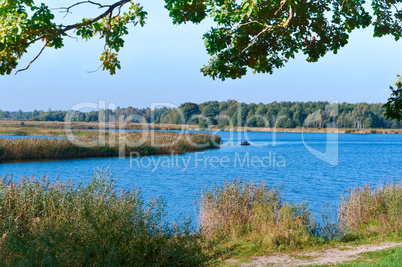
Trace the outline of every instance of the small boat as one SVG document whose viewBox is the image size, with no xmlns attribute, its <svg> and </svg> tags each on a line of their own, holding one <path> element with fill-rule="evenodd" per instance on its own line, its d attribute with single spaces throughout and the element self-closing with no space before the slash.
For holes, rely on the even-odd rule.
<svg viewBox="0 0 402 267">
<path fill-rule="evenodd" d="M 240 145 L 241 146 L 245 146 L 252 145 L 247 141 L 245 140 L 241 142 Z"/>
</svg>

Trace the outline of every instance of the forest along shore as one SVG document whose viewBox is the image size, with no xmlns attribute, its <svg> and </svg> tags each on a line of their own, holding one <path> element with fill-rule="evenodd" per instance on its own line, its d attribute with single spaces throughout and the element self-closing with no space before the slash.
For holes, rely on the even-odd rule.
<svg viewBox="0 0 402 267">
<path fill-rule="evenodd" d="M 89 112 L 82 112 L 75 110 L 51 110 L 45 111 L 41 110 L 27 111 L 0 111 L 0 119 L 11 120 L 88 122 L 113 121 L 135 122 L 139 123 L 146 122 L 160 124 L 172 124 L 168 127 L 180 128 L 184 124 L 190 124 L 203 128 L 214 127 L 218 129 L 223 129 L 231 126 L 266 127 L 272 127 L 290 129 L 304 126 L 308 128 L 323 128 L 336 123 L 337 127 L 343 129 L 402 129 L 402 122 L 394 119 L 387 118 L 383 103 L 370 104 L 366 103 L 340 103 L 319 101 L 315 102 L 274 102 L 266 104 L 262 103 L 245 103 L 232 100 L 219 102 L 215 101 L 208 101 L 200 104 L 188 102 L 178 105 L 169 105 L 170 109 L 166 107 L 156 108 L 136 108 L 131 106 L 124 108 L 94 110 Z"/>
<path fill-rule="evenodd" d="M 183 125 L 164 123 L 137 123 L 129 122 L 125 124 L 124 130 L 177 130 L 200 131 L 238 131 L 261 132 L 290 132 L 299 133 L 303 132 L 308 133 L 334 133 L 373 134 L 402 134 L 402 129 L 368 128 L 320 128 L 306 127 L 284 128 L 260 127 L 245 127 L 235 126 L 231 127 L 227 126 L 224 127 L 214 126 L 203 128 L 198 125 Z M 0 120 L 0 134 L 5 135 L 26 135 L 49 136 L 65 136 L 65 122 L 51 121 L 33 121 L 11 120 Z M 99 134 L 95 132 L 89 132 L 86 130 L 99 130 L 103 127 L 107 129 L 119 129 L 118 123 L 109 123 L 101 124 L 98 122 L 72 122 L 70 125 L 76 135 L 92 138 L 96 138 Z"/>
</svg>

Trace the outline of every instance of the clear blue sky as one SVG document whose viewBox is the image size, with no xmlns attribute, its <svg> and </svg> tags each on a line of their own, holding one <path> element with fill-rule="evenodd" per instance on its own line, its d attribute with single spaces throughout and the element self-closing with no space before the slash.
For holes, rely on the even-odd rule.
<svg viewBox="0 0 402 267">
<path fill-rule="evenodd" d="M 47 49 L 41 57 L 32 65 L 30 69 L 15 76 L 0 76 L 0 85 L 1 91 L 0 110 L 8 110 L 61 109 L 65 110 L 82 101 L 96 101 L 103 100 L 121 107 L 148 107 L 153 102 L 167 102 L 178 104 L 189 101 L 199 103 L 210 100 L 222 101 L 232 99 L 245 102 L 268 103 L 274 101 L 317 101 L 364 102 L 372 103 L 385 102 L 390 94 L 389 86 L 395 82 L 397 73 L 402 74 L 402 55 L 401 50 L 402 42 L 395 42 L 392 37 L 372 39 L 372 30 L 368 29 L 352 33 L 349 44 L 336 55 L 328 54 L 317 63 L 309 63 L 305 61 L 305 56 L 301 54 L 283 68 L 275 71 L 273 75 L 265 74 L 253 75 L 251 70 L 247 76 L 239 80 L 214 81 L 210 78 L 202 75 L 199 70 L 209 60 L 203 44 L 202 35 L 213 25 L 209 20 L 198 25 L 189 25 L 173 26 L 165 8 L 163 0 L 154 0 L 143 3 L 145 9 L 149 12 L 147 24 L 144 28 L 129 26 L 130 33 L 120 54 L 122 68 L 114 77 L 103 71 L 91 74 L 87 72 L 98 68 L 103 45 L 101 41 L 95 40 L 87 42 L 83 41 L 67 40 L 63 49 Z M 20 67 L 24 67 L 35 55 L 40 46 L 36 46 L 21 60 Z"/>
</svg>

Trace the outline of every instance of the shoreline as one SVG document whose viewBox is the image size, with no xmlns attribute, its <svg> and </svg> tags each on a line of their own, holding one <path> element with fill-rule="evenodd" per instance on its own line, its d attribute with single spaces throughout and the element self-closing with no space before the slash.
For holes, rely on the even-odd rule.
<svg viewBox="0 0 402 267">
<path fill-rule="evenodd" d="M 196 152 L 210 149 L 219 148 L 221 137 L 206 133 L 185 134 L 162 132 L 154 132 L 153 134 L 144 136 L 140 133 L 131 133 L 122 135 L 118 135 L 111 133 L 102 139 L 94 140 L 87 137 L 73 140 L 69 139 L 51 138 L 32 138 L 28 135 L 23 138 L 7 139 L 9 138 L 0 138 L 0 163 L 15 161 L 27 161 L 62 159 L 96 158 L 105 157 L 135 157 L 157 155 L 168 155 L 173 154 L 177 155 L 192 152 Z M 61 134 L 62 130 L 59 130 L 57 133 Z"/>
<path fill-rule="evenodd" d="M 199 229 L 191 228 L 190 219 L 177 216 L 175 221 L 167 220 L 167 203 L 159 198 L 152 198 L 147 202 L 140 188 L 125 190 L 118 187 L 113 177 L 113 170 L 99 168 L 94 170 L 91 180 L 74 184 L 72 179 L 51 181 L 46 177 L 23 177 L 16 182 L 7 174 L 0 180 L 0 186 L 3 196 L 0 200 L 3 207 L 2 216 L 7 218 L 1 248 L 2 255 L 11 265 L 22 260 L 40 262 L 44 259 L 43 252 L 51 252 L 51 262 L 73 260 L 76 266 L 91 260 L 95 264 L 103 260 L 109 266 L 112 259 L 116 265 L 127 265 L 126 259 L 134 259 L 134 265 L 142 258 L 144 266 L 153 265 L 163 260 L 168 266 L 175 258 L 177 265 L 194 266 L 266 266 L 271 264 L 285 266 L 367 263 L 385 266 L 399 266 L 402 249 L 401 228 L 398 220 L 402 189 L 400 182 L 393 182 L 382 187 L 352 187 L 341 195 L 341 204 L 333 214 L 341 218 L 335 220 L 328 218 L 325 224 L 318 224 L 309 206 L 301 202 L 289 203 L 285 201 L 278 187 L 267 187 L 265 183 L 247 182 L 235 179 L 220 186 L 216 185 L 202 192 L 195 202 L 200 211 L 196 218 L 200 225 Z M 76 254 L 77 251 L 87 251 L 92 248 L 91 254 Z M 360 254 L 377 252 L 382 254 Z M 157 262 L 151 256 L 157 255 Z M 19 246 L 23 242 L 27 247 Z"/>
<path fill-rule="evenodd" d="M 300 127 L 292 128 L 277 128 L 255 127 L 245 127 L 235 126 L 231 128 L 227 127 L 219 129 L 218 126 L 214 126 L 207 128 L 201 128 L 197 125 L 158 124 L 148 123 L 126 123 L 124 129 L 127 130 L 178 130 L 201 131 L 229 131 L 268 132 L 305 133 L 323 133 L 356 134 L 402 134 L 402 129 L 369 128 L 362 129 L 352 128 L 304 128 Z M 59 132 L 63 129 L 65 137 L 65 122 L 34 121 L 12 120 L 0 120 L 0 134 L 7 135 L 24 135 L 19 133 L 28 132 L 38 128 L 51 134 L 56 134 L 57 130 L 57 136 L 64 136 Z M 101 124 L 98 122 L 72 122 L 70 125 L 72 130 L 89 137 L 91 135 L 87 130 L 105 129 L 105 131 L 119 129 L 119 125 L 116 123 L 105 123 Z M 14 131 L 19 131 L 14 134 L 11 133 Z"/>
</svg>

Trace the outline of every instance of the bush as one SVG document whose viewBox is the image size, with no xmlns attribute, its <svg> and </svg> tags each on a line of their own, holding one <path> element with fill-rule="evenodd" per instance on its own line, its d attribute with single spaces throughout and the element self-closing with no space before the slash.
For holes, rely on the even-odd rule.
<svg viewBox="0 0 402 267">
<path fill-rule="evenodd" d="M 199 228 L 196 232 L 188 219 L 172 224 L 168 223 L 163 200 L 152 199 L 145 203 L 139 190 L 117 191 L 110 171 L 97 170 L 89 183 L 73 185 L 71 181 L 52 183 L 46 178 L 38 180 L 32 178 L 28 180 L 24 178 L 15 184 L 5 176 L 0 182 L 0 255 L 3 265 L 104 265 L 119 266 L 123 265 L 146 266 L 197 266 L 210 265 L 213 258 L 226 253 L 233 255 L 233 251 L 239 253 L 266 253 L 271 250 L 293 250 L 322 244 L 332 240 L 352 241 L 358 238 L 369 238 L 377 235 L 402 237 L 402 183 L 391 183 L 377 189 L 369 186 L 352 189 L 343 196 L 338 211 L 338 221 L 332 221 L 332 212 L 327 206 L 321 223 L 317 224 L 306 203 L 296 204 L 285 203 L 278 188 L 269 189 L 264 183 L 259 184 L 235 180 L 202 192 L 199 203 Z"/>
<path fill-rule="evenodd" d="M 310 211 L 306 203 L 298 204 L 294 204 L 284 203 L 277 188 L 272 190 L 267 188 L 265 184 L 258 184 L 235 180 L 231 183 L 227 182 L 220 187 L 216 187 L 203 193 L 200 200 L 200 215 L 199 224 L 201 233 L 209 240 L 221 240 L 225 242 L 229 242 L 245 240 L 248 242 L 258 243 L 260 246 L 278 249 L 287 248 L 297 248 L 311 242 L 314 237 L 312 233 L 316 225 Z"/>
<path fill-rule="evenodd" d="M 113 266 L 129 265 L 136 266 L 197 266 L 206 265 L 209 260 L 200 242 L 200 236 L 194 233 L 189 220 L 173 225 L 167 222 L 164 209 L 166 204 L 160 200 L 152 199 L 146 205 L 139 191 L 117 191 L 111 174 L 106 171 L 96 171 L 89 184 L 82 184 L 74 185 L 70 182 L 62 183 L 51 183 L 45 177 L 39 180 L 31 179 L 23 179 L 17 184 L 2 178 L 0 185 L 0 256 L 4 265 L 71 265 L 80 266 L 84 265 Z"/>
<path fill-rule="evenodd" d="M 381 234 L 386 235 L 392 234 L 401 235 L 402 233 L 402 181 L 395 183 L 386 184 L 382 187 L 374 188 L 370 186 L 359 187 L 351 190 L 343 196 L 338 212 L 338 217 L 340 221 L 340 225 L 344 233 L 360 237 L 367 237 Z"/>
<path fill-rule="evenodd" d="M 259 184 L 235 180 L 231 182 L 225 182 L 223 186 L 213 188 L 202 193 L 199 205 L 200 210 L 199 223 L 200 233 L 208 240 L 215 242 L 215 247 L 225 251 L 232 247 L 238 247 L 243 253 L 247 250 L 253 254 L 257 251 L 265 254 L 267 250 L 291 250 L 319 245 L 333 241 L 352 241 L 359 238 L 366 239 L 379 235 L 383 238 L 393 237 L 402 238 L 402 183 L 392 183 L 376 189 L 369 186 L 352 189 L 342 197 L 338 212 L 332 212 L 331 206 L 326 205 L 323 210 L 321 223 L 317 223 L 306 203 L 296 204 L 290 204 L 283 201 L 278 188 L 270 189 L 264 184 Z"/>
</svg>

